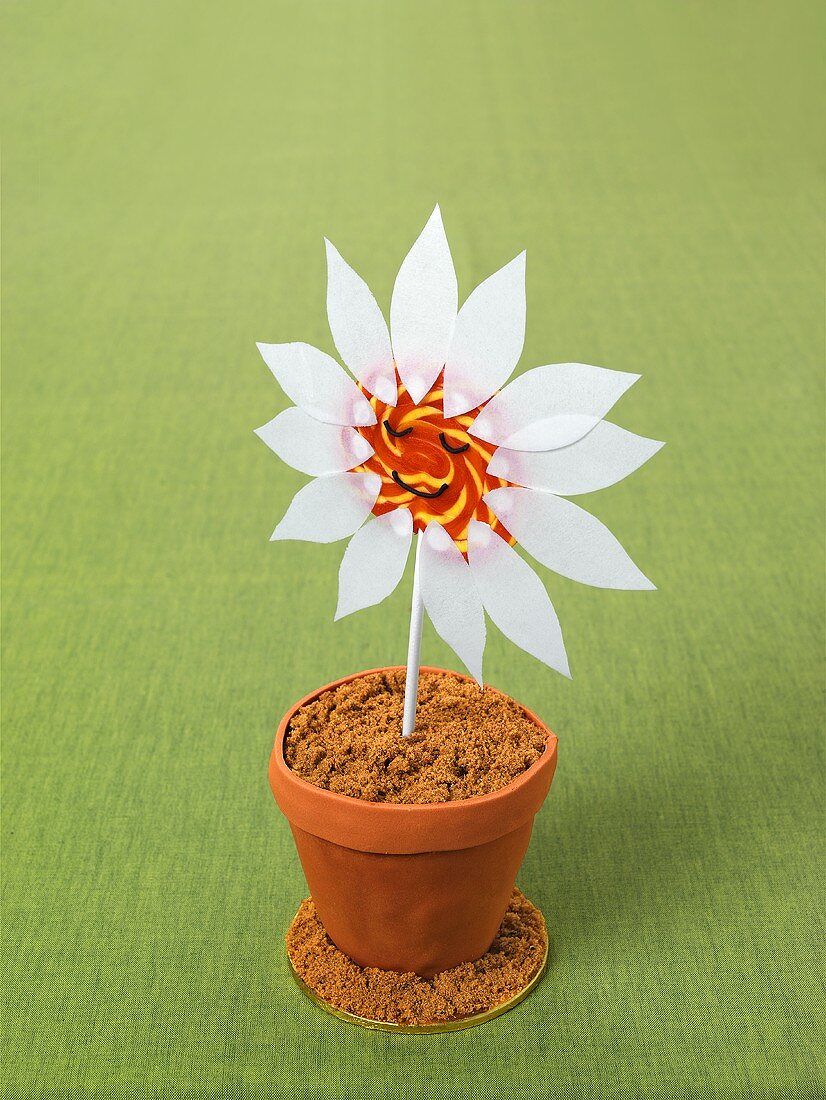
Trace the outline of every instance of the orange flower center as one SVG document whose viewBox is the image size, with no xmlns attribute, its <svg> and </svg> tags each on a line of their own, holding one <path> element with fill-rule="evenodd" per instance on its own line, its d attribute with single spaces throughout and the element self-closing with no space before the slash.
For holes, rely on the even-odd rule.
<svg viewBox="0 0 826 1100">
<path fill-rule="evenodd" d="M 439 522 L 453 539 L 462 553 L 466 553 L 468 524 L 472 518 L 487 523 L 512 545 L 514 540 L 481 498 L 492 489 L 508 485 L 507 481 L 489 475 L 486 469 L 496 447 L 467 434 L 480 409 L 475 409 L 457 417 L 446 418 L 442 415 L 443 381 L 441 376 L 420 404 L 415 404 L 398 379 L 398 402 L 393 408 L 366 392 L 377 418 L 376 425 L 356 429 L 372 444 L 375 454 L 357 470 L 378 473 L 383 483 L 372 512 L 378 516 L 398 508 L 406 508 L 412 513 L 414 530 L 421 531 L 433 520 Z"/>
</svg>

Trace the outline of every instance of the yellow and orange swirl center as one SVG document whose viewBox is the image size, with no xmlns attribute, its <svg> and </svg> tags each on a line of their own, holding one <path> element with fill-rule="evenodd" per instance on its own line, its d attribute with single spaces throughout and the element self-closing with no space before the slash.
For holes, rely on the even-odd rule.
<svg viewBox="0 0 826 1100">
<path fill-rule="evenodd" d="M 441 376 L 419 404 L 415 404 L 399 380 L 397 406 L 390 406 L 365 391 L 378 419 L 375 425 L 356 429 L 372 444 L 375 454 L 357 470 L 380 474 L 383 483 L 372 512 L 381 515 L 398 508 L 407 508 L 413 515 L 414 531 L 422 531 L 433 519 L 444 527 L 462 553 L 466 553 L 468 526 L 471 519 L 485 522 L 510 543 L 515 541 L 481 498 L 488 491 L 510 484 L 503 479 L 490 476 L 486 470 L 496 447 L 467 434 L 479 411 L 475 409 L 457 417 L 445 418 L 442 413 L 443 381 Z"/>
</svg>

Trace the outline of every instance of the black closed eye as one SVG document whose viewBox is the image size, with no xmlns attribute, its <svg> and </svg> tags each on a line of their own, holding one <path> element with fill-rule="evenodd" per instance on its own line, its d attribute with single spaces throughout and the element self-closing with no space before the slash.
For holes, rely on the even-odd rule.
<svg viewBox="0 0 826 1100">
<path fill-rule="evenodd" d="M 467 443 L 456 446 L 452 446 L 447 440 L 445 433 L 441 432 L 439 436 L 440 441 L 444 449 L 450 453 L 455 454 L 461 453 L 469 449 L 470 444 Z"/>
<path fill-rule="evenodd" d="M 389 434 L 394 437 L 399 438 L 403 437 L 409 434 L 413 431 L 413 426 L 409 427 L 400 431 L 395 431 L 386 419 L 383 423 Z"/>
</svg>

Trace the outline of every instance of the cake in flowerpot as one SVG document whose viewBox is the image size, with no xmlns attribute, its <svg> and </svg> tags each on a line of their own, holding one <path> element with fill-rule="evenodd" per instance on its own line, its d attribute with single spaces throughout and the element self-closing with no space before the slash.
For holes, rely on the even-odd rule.
<svg viewBox="0 0 826 1100">
<path fill-rule="evenodd" d="M 626 431 L 603 418 L 639 375 L 571 362 L 535 367 L 509 381 L 522 353 L 525 329 L 525 252 L 480 284 L 459 309 L 456 277 L 438 206 L 402 264 L 392 292 L 389 328 L 368 286 L 327 241 L 329 324 L 341 362 L 305 343 L 258 344 L 262 357 L 293 405 L 256 431 L 272 452 L 313 479 L 297 493 L 271 539 L 331 542 L 349 538 L 340 567 L 337 619 L 381 602 L 395 590 L 414 555 L 407 665 L 368 670 L 324 686 L 292 706 L 279 725 L 268 774 L 275 799 L 289 821 L 310 892 L 287 934 L 288 955 L 299 986 L 323 1008 L 369 1026 L 424 1031 L 468 1026 L 516 1004 L 542 975 L 548 936 L 540 913 L 514 886 L 537 812 L 548 794 L 557 761 L 557 739 L 538 716 L 482 681 L 487 617 L 513 643 L 564 676 L 570 676 L 560 625 L 543 583 L 515 546 L 563 577 L 606 589 L 654 589 L 601 521 L 566 498 L 608 487 L 636 470 L 663 445 Z M 423 612 L 464 665 L 470 676 L 419 665 Z"/>
</svg>

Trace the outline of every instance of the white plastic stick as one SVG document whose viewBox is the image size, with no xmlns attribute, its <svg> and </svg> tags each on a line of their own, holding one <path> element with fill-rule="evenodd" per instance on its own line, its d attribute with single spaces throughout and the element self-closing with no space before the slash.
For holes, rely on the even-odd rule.
<svg viewBox="0 0 826 1100">
<path fill-rule="evenodd" d="M 420 558 L 422 534 L 417 533 L 408 651 L 404 701 L 402 736 L 407 737 L 412 733 L 415 727 L 417 697 L 420 665 L 420 655 L 423 613 L 423 604 L 420 587 Z"/>
</svg>

